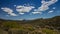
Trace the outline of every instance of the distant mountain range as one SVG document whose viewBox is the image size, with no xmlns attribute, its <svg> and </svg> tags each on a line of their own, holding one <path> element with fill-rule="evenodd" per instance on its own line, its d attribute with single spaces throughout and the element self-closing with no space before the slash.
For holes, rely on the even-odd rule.
<svg viewBox="0 0 60 34">
<path fill-rule="evenodd" d="M 14 20 L 4 19 L 0 18 L 0 20 L 4 20 L 11 21 L 30 21 L 39 20 L 44 19 L 42 20 L 49 19 L 60 18 L 60 16 L 55 16 L 51 18 L 47 18 L 43 19 L 45 18 L 41 18 L 30 20 L 24 20 L 26 19 L 20 20 Z"/>
</svg>

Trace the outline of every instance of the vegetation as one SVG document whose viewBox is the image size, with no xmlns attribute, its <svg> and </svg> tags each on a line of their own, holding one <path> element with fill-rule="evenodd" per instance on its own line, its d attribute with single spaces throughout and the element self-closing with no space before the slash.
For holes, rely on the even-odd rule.
<svg viewBox="0 0 60 34">
<path fill-rule="evenodd" d="M 55 17 L 47 19 L 42 19 L 44 18 L 34 20 L 30 20 L 26 21 L 25 20 L 21 21 L 17 21 L 9 20 L 0 19 L 0 34 L 60 34 L 60 16 L 55 16 Z"/>
</svg>

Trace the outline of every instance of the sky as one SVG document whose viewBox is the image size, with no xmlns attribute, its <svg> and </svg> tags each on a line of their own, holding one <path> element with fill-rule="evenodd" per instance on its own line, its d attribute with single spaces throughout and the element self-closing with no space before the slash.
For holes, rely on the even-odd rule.
<svg viewBox="0 0 60 34">
<path fill-rule="evenodd" d="M 50 18 L 56 16 L 60 16 L 60 0 L 0 0 L 0 18 L 3 19 L 16 20 L 23 20 L 24 19 L 29 20 L 41 18 Z"/>
</svg>

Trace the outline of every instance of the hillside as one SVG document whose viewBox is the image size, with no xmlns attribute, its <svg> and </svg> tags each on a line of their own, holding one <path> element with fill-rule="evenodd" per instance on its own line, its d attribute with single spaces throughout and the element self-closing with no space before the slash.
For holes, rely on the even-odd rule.
<svg viewBox="0 0 60 34">
<path fill-rule="evenodd" d="M 0 19 L 0 34 L 60 34 L 60 16 L 56 16 L 51 18 L 45 19 L 41 18 L 41 19 L 32 20 L 24 21 L 26 20 L 20 21 L 12 20 L 8 20 Z"/>
</svg>

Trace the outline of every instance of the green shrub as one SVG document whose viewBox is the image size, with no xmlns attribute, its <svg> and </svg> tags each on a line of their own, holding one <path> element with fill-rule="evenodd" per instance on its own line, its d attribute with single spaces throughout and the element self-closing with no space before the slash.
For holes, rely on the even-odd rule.
<svg viewBox="0 0 60 34">
<path fill-rule="evenodd" d="M 41 31 L 47 34 L 57 34 L 57 32 L 53 30 L 47 29 L 46 28 Z"/>
</svg>

